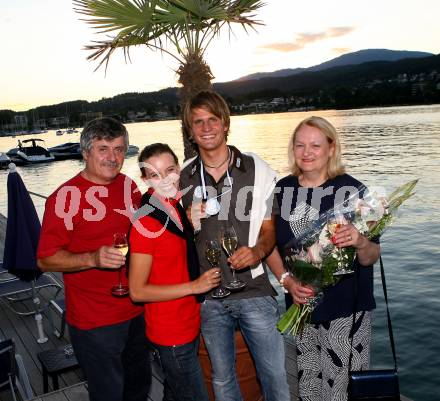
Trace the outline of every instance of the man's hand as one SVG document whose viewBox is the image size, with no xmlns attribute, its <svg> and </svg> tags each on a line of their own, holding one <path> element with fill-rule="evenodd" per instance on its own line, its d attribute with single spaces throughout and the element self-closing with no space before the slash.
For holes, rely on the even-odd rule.
<svg viewBox="0 0 440 401">
<path fill-rule="evenodd" d="M 274 217 L 270 218 L 272 219 L 264 220 L 261 226 L 256 245 L 252 247 L 247 246 L 243 246 L 236 250 L 232 256 L 227 260 L 231 265 L 231 267 L 237 270 L 256 265 L 263 259 L 271 253 L 275 244 L 275 230 Z"/>
<path fill-rule="evenodd" d="M 250 247 L 246 246 L 242 246 L 234 252 L 234 253 L 229 259 L 228 257 L 228 261 L 231 265 L 231 268 L 238 270 L 251 266 L 255 265 L 260 262 L 263 257 L 264 259 L 264 252 L 260 250 L 258 246 Z"/>
<path fill-rule="evenodd" d="M 117 248 L 107 246 L 103 246 L 93 253 L 92 254 L 93 261 L 95 266 L 101 268 L 105 268 L 116 269 L 120 267 L 125 264 L 125 257 Z"/>
<path fill-rule="evenodd" d="M 201 228 L 201 219 L 206 218 L 206 202 L 193 202 L 191 206 L 187 208 L 186 212 L 187 216 L 193 227 L 195 231 L 199 231 Z"/>
</svg>

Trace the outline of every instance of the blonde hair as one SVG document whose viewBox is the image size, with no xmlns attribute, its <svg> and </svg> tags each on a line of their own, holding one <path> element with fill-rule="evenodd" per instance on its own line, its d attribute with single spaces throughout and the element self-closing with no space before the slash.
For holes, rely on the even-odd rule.
<svg viewBox="0 0 440 401">
<path fill-rule="evenodd" d="M 295 176 L 299 176 L 302 172 L 298 166 L 294 157 L 293 147 L 295 142 L 297 133 L 302 127 L 307 126 L 319 129 L 324 134 L 327 139 L 328 143 L 334 147 L 334 151 L 327 164 L 327 174 L 329 178 L 334 178 L 345 173 L 345 168 L 342 163 L 341 158 L 341 146 L 338 133 L 332 124 L 324 118 L 315 116 L 310 117 L 305 119 L 298 124 L 290 138 L 288 146 L 288 154 L 289 166 L 291 173 Z"/>
</svg>

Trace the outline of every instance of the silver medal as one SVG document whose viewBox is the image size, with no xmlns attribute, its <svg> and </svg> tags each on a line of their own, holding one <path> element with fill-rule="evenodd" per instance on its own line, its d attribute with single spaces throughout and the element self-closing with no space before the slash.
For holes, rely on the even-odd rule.
<svg viewBox="0 0 440 401">
<path fill-rule="evenodd" d="M 203 194 L 202 193 L 202 188 L 201 186 L 197 186 L 194 191 L 194 197 L 198 198 L 202 198 Z"/>
<path fill-rule="evenodd" d="M 212 199 L 208 199 L 206 202 L 205 212 L 209 215 L 215 215 L 219 213 L 220 209 L 221 209 L 220 204 L 215 198 L 210 198 Z"/>
</svg>

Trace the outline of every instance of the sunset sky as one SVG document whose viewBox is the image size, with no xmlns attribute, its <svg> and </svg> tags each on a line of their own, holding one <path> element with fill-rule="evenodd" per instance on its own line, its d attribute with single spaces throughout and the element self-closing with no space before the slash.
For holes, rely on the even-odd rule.
<svg viewBox="0 0 440 401">
<path fill-rule="evenodd" d="M 266 6 L 258 13 L 258 17 L 265 25 L 246 33 L 237 25 L 234 30 L 235 34 L 229 38 L 227 32 L 220 38 L 213 41 L 205 57 L 216 78 L 215 82 L 229 81 L 254 72 L 272 71 L 284 68 L 310 67 L 348 52 L 371 48 L 423 51 L 440 54 L 440 0 L 372 0 L 368 1 L 336 0 L 332 2 L 321 0 L 296 1 L 292 0 L 266 0 Z M 97 64 L 86 60 L 88 53 L 81 48 L 100 37 L 73 10 L 71 0 L 0 0 L 0 35 L 2 39 L 0 63 L 0 109 L 26 110 L 34 107 L 81 99 L 91 101 L 128 92 L 149 92 L 176 85 L 176 63 L 171 57 L 139 47 L 131 52 L 132 64 L 126 64 L 121 51 L 114 54 L 105 77 L 104 69 L 94 70 Z"/>
</svg>

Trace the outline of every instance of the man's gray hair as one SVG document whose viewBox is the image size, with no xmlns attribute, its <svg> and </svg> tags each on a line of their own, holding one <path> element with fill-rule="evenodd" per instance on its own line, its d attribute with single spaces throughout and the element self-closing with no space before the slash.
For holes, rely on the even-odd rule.
<svg viewBox="0 0 440 401">
<path fill-rule="evenodd" d="M 124 140 L 125 151 L 127 151 L 129 145 L 129 141 L 127 129 L 122 123 L 115 119 L 110 117 L 103 117 L 94 119 L 88 122 L 81 133 L 80 142 L 81 152 L 89 152 L 91 149 L 93 140 L 101 140 L 103 139 L 109 141 L 122 136 Z"/>
</svg>

